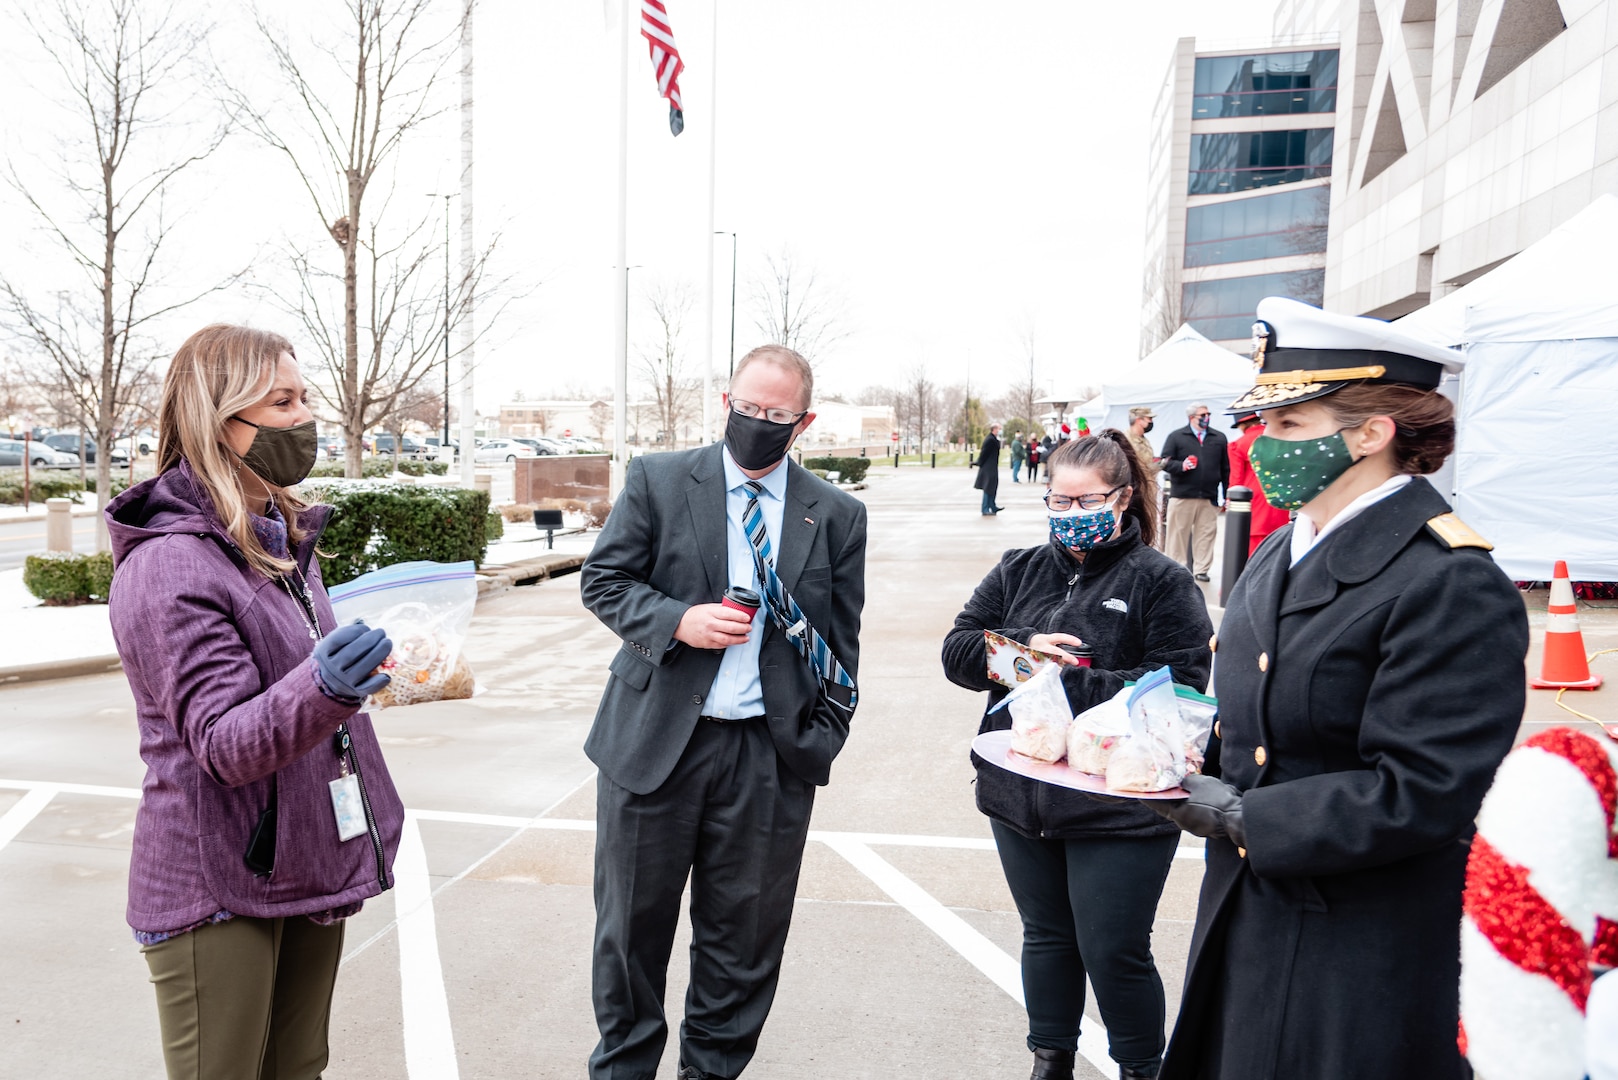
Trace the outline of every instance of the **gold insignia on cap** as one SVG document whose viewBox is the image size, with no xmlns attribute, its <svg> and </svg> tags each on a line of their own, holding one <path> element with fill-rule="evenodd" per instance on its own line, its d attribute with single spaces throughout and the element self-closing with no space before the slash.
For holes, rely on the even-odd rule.
<svg viewBox="0 0 1618 1080">
<path fill-rule="evenodd" d="M 1446 513 L 1426 521 L 1426 527 L 1431 533 L 1450 548 L 1474 547 L 1492 551 L 1494 546 L 1453 513 Z"/>
<path fill-rule="evenodd" d="M 1333 382 L 1381 378 L 1387 371 L 1382 364 L 1358 367 L 1312 370 L 1294 370 L 1260 373 L 1255 380 L 1259 385 Z"/>
</svg>

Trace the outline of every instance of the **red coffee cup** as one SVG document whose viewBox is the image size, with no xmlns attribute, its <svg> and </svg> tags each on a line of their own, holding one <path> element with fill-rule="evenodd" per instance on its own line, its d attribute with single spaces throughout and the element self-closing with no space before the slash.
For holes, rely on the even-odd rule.
<svg viewBox="0 0 1618 1080">
<path fill-rule="evenodd" d="M 739 611 L 745 614 L 751 619 L 756 613 L 761 605 L 761 599 L 758 593 L 744 587 L 730 586 L 722 596 L 721 605 Z"/>
<path fill-rule="evenodd" d="M 1057 646 L 1075 660 L 1075 665 L 1083 667 L 1091 667 L 1093 659 L 1093 648 L 1086 644 L 1073 645 L 1064 643 Z"/>
<path fill-rule="evenodd" d="M 1184 468 L 1189 471 L 1195 469 L 1197 465 L 1197 457 L 1193 455 L 1187 457 L 1184 462 Z"/>
</svg>

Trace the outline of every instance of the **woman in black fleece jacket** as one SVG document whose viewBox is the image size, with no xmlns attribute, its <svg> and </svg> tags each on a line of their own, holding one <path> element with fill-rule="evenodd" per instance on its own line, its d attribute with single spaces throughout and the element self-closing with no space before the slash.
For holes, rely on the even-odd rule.
<svg viewBox="0 0 1618 1080">
<path fill-rule="evenodd" d="M 1150 949 L 1151 927 L 1178 840 L 1178 830 L 1136 800 L 1097 798 L 1022 777 L 985 763 L 975 756 L 978 808 L 989 816 L 1006 877 L 1024 924 L 1022 967 L 1036 1080 L 1071 1079 L 1088 973 L 1122 1080 L 1156 1076 L 1164 1046 L 1165 997 Z M 944 642 L 943 663 L 949 680 L 969 689 L 988 691 L 990 708 L 1009 692 L 987 678 L 985 628 L 1045 651 L 1082 641 L 1093 649 L 1092 667 L 1068 666 L 1062 677 L 1074 714 L 1098 704 L 1150 670 L 1168 665 L 1177 681 L 1202 691 L 1209 677 L 1211 624 L 1202 594 L 1185 568 L 1150 547 L 1156 531 L 1156 487 L 1120 431 L 1109 428 L 1095 437 L 1065 443 L 1050 456 L 1047 501 L 1053 539 L 1033 548 L 1009 551 L 979 585 Z M 1004 709 L 982 719 L 980 732 L 1011 726 Z"/>
</svg>

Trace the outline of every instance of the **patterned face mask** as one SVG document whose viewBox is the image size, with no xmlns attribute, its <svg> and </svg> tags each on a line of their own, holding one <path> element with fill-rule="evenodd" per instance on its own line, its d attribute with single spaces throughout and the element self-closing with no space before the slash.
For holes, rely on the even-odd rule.
<svg viewBox="0 0 1618 1080">
<path fill-rule="evenodd" d="M 1320 494 L 1356 462 L 1339 430 L 1328 437 L 1289 442 L 1261 434 L 1249 448 L 1249 458 L 1266 500 L 1274 507 L 1290 510 L 1297 510 Z"/>
<path fill-rule="evenodd" d="M 1114 509 L 1110 507 L 1095 511 L 1087 511 L 1076 508 L 1060 513 L 1050 512 L 1049 521 L 1050 533 L 1052 541 L 1073 551 L 1085 553 L 1112 536 L 1118 524 Z"/>
</svg>

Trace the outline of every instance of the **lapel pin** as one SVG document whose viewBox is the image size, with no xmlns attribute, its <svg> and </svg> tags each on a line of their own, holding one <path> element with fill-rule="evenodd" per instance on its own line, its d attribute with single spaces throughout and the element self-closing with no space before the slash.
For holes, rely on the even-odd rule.
<svg viewBox="0 0 1618 1080">
<path fill-rule="evenodd" d="M 804 519 L 805 523 L 811 526 L 815 524 L 814 520 L 811 518 L 806 516 Z"/>
</svg>

